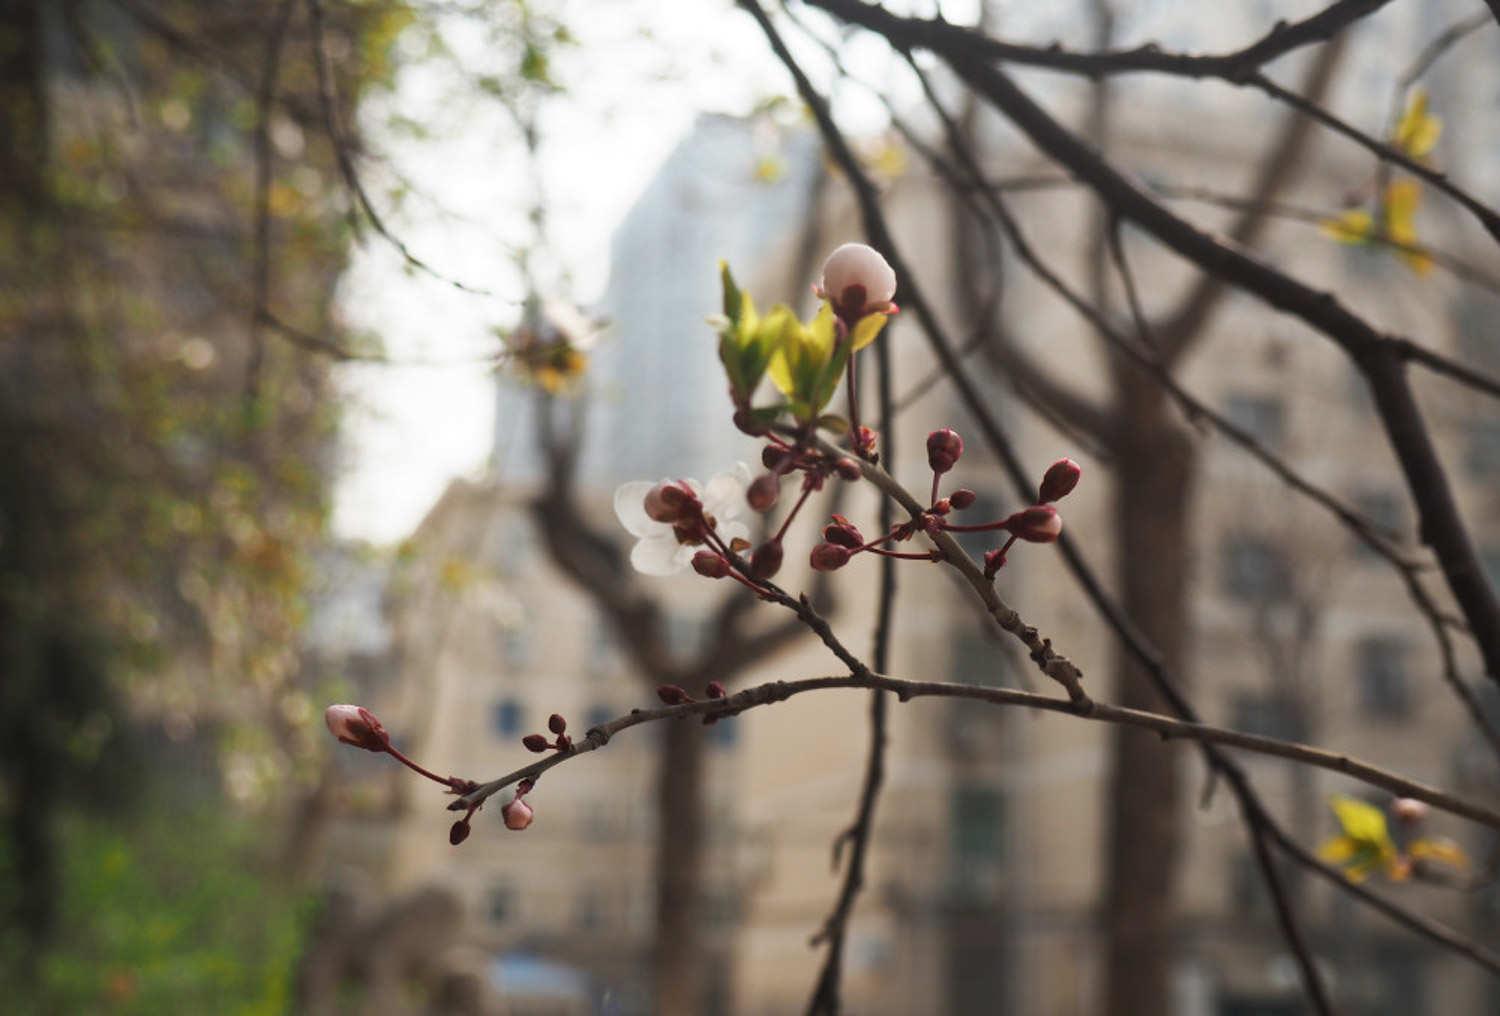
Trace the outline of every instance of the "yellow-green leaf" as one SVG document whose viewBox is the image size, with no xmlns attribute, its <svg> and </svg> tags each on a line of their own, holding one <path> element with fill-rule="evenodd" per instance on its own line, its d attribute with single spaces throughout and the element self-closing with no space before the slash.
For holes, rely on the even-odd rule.
<svg viewBox="0 0 1500 1016">
<path fill-rule="evenodd" d="M 870 344 L 879 334 L 887 320 L 887 315 L 880 313 L 873 313 L 865 316 L 857 322 L 851 334 L 852 351 L 857 351 Z"/>
<path fill-rule="evenodd" d="M 1327 236 L 1341 243 L 1352 245 L 1368 244 L 1374 233 L 1374 220 L 1370 213 L 1363 209 L 1351 209 L 1336 217 L 1323 220 L 1319 225 L 1320 230 Z"/>
<path fill-rule="evenodd" d="M 1433 150 L 1441 134 L 1442 126 L 1441 119 L 1427 112 L 1428 96 L 1424 89 L 1418 88 L 1413 91 L 1411 98 L 1398 124 L 1392 140 L 1395 146 L 1411 158 L 1419 158 L 1428 154 Z"/>
<path fill-rule="evenodd" d="M 1394 853 L 1394 846 L 1389 833 L 1384 812 L 1376 806 L 1345 795 L 1337 795 L 1330 799 L 1330 804 L 1346 836 L 1363 846 L 1373 847 L 1383 853 L 1388 851 Z"/>
</svg>

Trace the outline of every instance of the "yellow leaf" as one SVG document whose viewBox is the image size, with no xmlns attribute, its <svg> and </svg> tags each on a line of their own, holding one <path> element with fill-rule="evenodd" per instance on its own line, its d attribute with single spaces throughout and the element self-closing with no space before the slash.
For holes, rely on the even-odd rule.
<svg viewBox="0 0 1500 1016">
<path fill-rule="evenodd" d="M 1413 841 L 1410 845 L 1408 852 L 1413 860 L 1427 860 L 1445 864 L 1460 870 L 1467 870 L 1469 862 L 1466 854 L 1458 844 L 1450 840 L 1425 838 Z"/>
<path fill-rule="evenodd" d="M 1388 830 L 1384 812 L 1378 807 L 1348 796 L 1336 795 L 1329 802 L 1346 836 L 1361 846 L 1374 848 L 1382 854 L 1395 852 Z"/>
<path fill-rule="evenodd" d="M 1322 860 L 1335 864 L 1340 864 L 1354 857 L 1359 851 L 1359 845 L 1353 840 L 1346 836 L 1338 836 L 1324 843 L 1318 850 L 1318 855 Z"/>
<path fill-rule="evenodd" d="M 852 345 L 852 351 L 858 351 L 873 342 L 880 332 L 887 320 L 887 315 L 879 313 L 873 313 L 865 316 L 858 321 L 851 333 Z"/>
<path fill-rule="evenodd" d="M 1418 88 L 1413 91 L 1411 98 L 1398 124 L 1392 141 L 1394 145 L 1409 157 L 1419 158 L 1428 154 L 1434 149 L 1443 128 L 1441 119 L 1427 112 L 1428 96 L 1424 89 Z"/>
<path fill-rule="evenodd" d="M 1398 254 L 1417 275 L 1425 275 L 1432 269 L 1432 258 L 1421 246 L 1417 234 L 1415 216 L 1421 200 L 1421 189 L 1419 184 L 1411 179 L 1393 182 L 1387 189 L 1384 202 L 1386 238 L 1398 248 Z"/>
<path fill-rule="evenodd" d="M 1374 230 L 1374 220 L 1369 212 L 1363 209 L 1351 209 L 1334 218 L 1324 219 L 1319 225 L 1322 232 L 1337 242 L 1353 245 L 1361 245 L 1369 242 Z"/>
<path fill-rule="evenodd" d="M 791 309 L 783 305 L 775 305 L 761 322 L 760 328 L 778 336 L 767 370 L 774 384 L 783 394 L 791 395 L 795 389 L 794 368 L 801 361 L 803 354 L 802 329 Z"/>
</svg>

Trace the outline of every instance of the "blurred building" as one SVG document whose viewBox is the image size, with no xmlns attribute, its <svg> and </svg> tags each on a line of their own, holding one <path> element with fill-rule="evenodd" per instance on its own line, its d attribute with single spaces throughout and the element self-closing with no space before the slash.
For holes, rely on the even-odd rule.
<svg viewBox="0 0 1500 1016">
<path fill-rule="evenodd" d="M 871 865 L 848 941 L 847 1005 L 858 1013 L 1087 1014 L 1098 989 L 1109 731 L 1071 718 L 931 701 L 891 706 L 890 756 Z M 1204 470 L 1194 508 L 1193 700 L 1209 721 L 1348 751 L 1433 783 L 1492 793 L 1494 772 L 1443 680 L 1433 642 L 1397 574 L 1247 456 L 1206 429 L 1197 438 Z M 705 117 L 667 162 L 619 231 L 607 311 L 615 329 L 595 361 L 596 402 L 581 481 L 607 525 L 611 490 L 622 480 L 711 473 L 757 451 L 733 431 L 705 317 L 717 308 L 716 258 L 727 257 L 760 303 L 803 300 L 810 273 L 799 253 L 810 206 L 821 225 L 819 252 L 861 233 L 843 197 L 810 205 L 821 156 L 808 134 L 767 121 Z M 389 607 L 402 674 L 378 709 L 432 767 L 484 778 L 527 762 L 518 740 L 561 711 L 576 731 L 649 701 L 650 682 L 629 673 L 591 601 L 556 573 L 534 535 L 529 498 L 536 474 L 524 394 L 503 390 L 493 483 L 454 483 L 411 540 Z M 537 823 L 522 836 L 505 832 L 492 806 L 459 851 L 448 848 L 433 796 L 401 778 L 406 814 L 383 865 L 400 886 L 439 880 L 464 894 L 516 1011 L 650 1011 L 645 982 L 652 919 L 653 727 L 641 728 L 546 779 L 536 792 Z M 802 1008 L 822 957 L 809 943 L 835 899 L 829 847 L 854 814 L 866 746 L 866 696 L 850 692 L 801 697 L 714 728 L 711 768 L 713 1011 L 775 1014 Z M 1408 497 L 1359 377 L 1331 344 L 1247 297 L 1229 296 L 1182 382 L 1306 475 L 1418 548 Z M 1205 784 L 1201 804 L 1181 819 L 1188 851 L 1176 903 L 1175 1012 L 1182 1016 L 1300 1013 L 1297 970 L 1284 948 L 1230 793 Z M 1308 223 L 1274 222 L 1259 246 L 1297 276 L 1336 291 L 1383 327 L 1494 370 L 1498 301 L 1439 272 L 1419 276 L 1388 251 L 1335 245 Z M 1358 1013 L 1493 1012 L 1500 999 L 1482 974 L 1289 869 L 1313 947 L 1345 1005 Z M 902 567 L 893 672 L 906 676 L 1032 688 L 1042 679 L 939 568 Z M 1492 403 L 1438 378 L 1414 376 L 1458 497 L 1490 569 L 1500 574 L 1500 442 Z M 1000 577 L 1000 593 L 1083 667 L 1095 695 L 1108 698 L 1111 641 L 1048 547 L 1021 547 Z M 972 365 L 1035 471 L 1064 454 L 1084 463 L 1085 482 L 1063 507 L 1069 528 L 1102 575 L 1109 561 L 1109 464 L 1023 409 L 1007 382 L 976 357 Z M 1113 144 L 1117 159 L 1156 181 L 1242 190 L 1256 163 L 1252 132 L 1206 138 L 1190 133 L 1194 118 L 1161 118 Z M 1108 383 L 1088 328 L 1011 259 L 1005 265 L 1004 313 L 1025 344 L 1099 395 Z M 947 305 L 957 262 L 941 183 L 914 170 L 889 183 L 886 206 L 925 288 Z M 1331 774 L 1250 757 L 1244 762 L 1268 805 L 1308 847 L 1334 834 L 1327 797 L 1363 789 Z M 1080 194 L 1064 189 L 1016 202 L 1047 260 L 1081 277 L 1092 211 Z M 968 422 L 941 383 L 908 407 L 893 431 L 895 472 L 915 488 L 926 484 L 925 432 Z M 1491 36 L 1487 61 L 1451 61 L 1431 82 L 1435 106 L 1457 123 L 1481 123 L 1500 57 Z M 1496 930 L 1497 895 L 1409 885 L 1380 890 L 1483 940 Z M 1330 209 L 1371 171 L 1363 154 L 1320 139 L 1293 190 Z M 876 562 L 863 557 L 838 575 L 835 626 L 859 653 L 870 640 Z M 702 621 L 722 589 L 690 574 L 658 581 L 684 648 L 704 637 Z M 1381 89 L 1392 79 L 1383 45 L 1432 35 L 1437 24 L 1392 10 L 1357 30 L 1351 52 L 1380 55 Z M 1126 233 L 1127 254 L 1152 307 L 1188 276 L 1146 238 Z M 977 438 L 953 477 L 981 494 L 976 519 L 1016 507 Z M 1467 181 L 1497 179 L 1494 149 L 1452 130 L 1433 158 Z M 896 349 L 899 393 L 934 366 L 915 324 L 898 318 L 884 338 Z M 836 672 L 835 662 L 811 636 L 745 680 Z M 998 123 L 983 123 L 996 176 L 1047 169 Z M 1249 34 L 1219 23 L 1163 38 L 1149 16 L 1151 4 L 1135 29 L 1176 48 L 1225 48 Z M 1480 264 L 1492 248 L 1463 249 L 1473 229 L 1434 200 L 1421 231 Z M 1200 88 L 1122 81 L 1116 102 L 1205 102 Z M 812 522 L 788 542 L 783 585 L 801 587 Z M 1267 125 L 1258 103 L 1214 93 L 1228 112 Z M 1489 846 L 1469 828 L 1433 820 L 1480 858 Z M 1048 84 L 1048 100 L 1074 111 L 1087 97 L 1065 84 Z M 1191 747 L 1164 744 L 1196 782 L 1207 776 Z M 769 183 L 754 172 L 769 147 L 785 170 Z M 873 525 L 874 504 L 858 495 L 842 511 Z M 1217 227 L 1231 216 L 1194 206 L 1192 215 Z M 1463 672 L 1481 673 L 1464 646 Z"/>
</svg>

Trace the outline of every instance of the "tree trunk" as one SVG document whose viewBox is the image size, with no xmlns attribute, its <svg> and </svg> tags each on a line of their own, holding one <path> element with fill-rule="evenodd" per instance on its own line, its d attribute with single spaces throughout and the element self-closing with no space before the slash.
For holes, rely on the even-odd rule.
<svg viewBox="0 0 1500 1016">
<path fill-rule="evenodd" d="M 704 738 L 702 725 L 690 718 L 665 723 L 657 773 L 656 929 L 653 968 L 654 1013 L 660 1016 L 696 1016 L 703 1011 L 706 955 L 701 924 L 705 810 Z"/>
<path fill-rule="evenodd" d="M 1178 755 L 1154 733 L 1119 726 L 1113 730 L 1106 912 L 1107 963 L 1099 1012 L 1124 1016 L 1169 1012 L 1174 884 L 1182 853 L 1180 822 L 1182 789 Z M 1160 652 L 1163 663 L 1179 681 L 1185 681 L 1189 629 L 1188 614 L 1189 514 L 1197 464 L 1189 436 L 1165 411 L 1161 389 L 1137 371 L 1122 368 L 1117 374 L 1118 400 L 1124 433 L 1118 438 L 1114 511 L 1118 582 L 1124 608 Z M 1117 649 L 1115 701 L 1129 707 L 1166 712 L 1166 707 L 1124 648 Z"/>
</svg>

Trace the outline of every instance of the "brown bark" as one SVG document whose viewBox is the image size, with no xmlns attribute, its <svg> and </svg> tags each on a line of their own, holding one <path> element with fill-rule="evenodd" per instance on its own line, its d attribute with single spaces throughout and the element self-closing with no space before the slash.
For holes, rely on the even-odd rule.
<svg viewBox="0 0 1500 1016">
<path fill-rule="evenodd" d="M 705 975 L 703 932 L 701 925 L 704 854 L 704 742 L 702 726 L 693 717 L 665 724 L 657 767 L 656 936 L 653 960 L 654 1012 L 662 1016 L 695 1016 L 703 1010 Z"/>
<path fill-rule="evenodd" d="M 1180 824 L 1182 789 L 1178 763 L 1161 739 L 1148 732 L 1121 728 L 1113 732 L 1112 747 L 1105 923 L 1106 967 L 1098 1012 L 1125 1015 L 1165 1011 L 1169 994 L 1174 884 L 1182 846 Z M 1124 608 L 1159 651 L 1163 665 L 1183 682 L 1186 674 L 1190 508 L 1197 467 L 1190 437 L 1167 413 L 1162 389 L 1138 370 L 1121 367 L 1116 373 L 1119 416 L 1129 424 L 1118 437 L 1116 478 L 1114 512 L 1117 579 Z M 1117 650 L 1115 701 L 1130 707 L 1161 711 L 1165 706 L 1131 655 L 1122 647 Z"/>
</svg>

